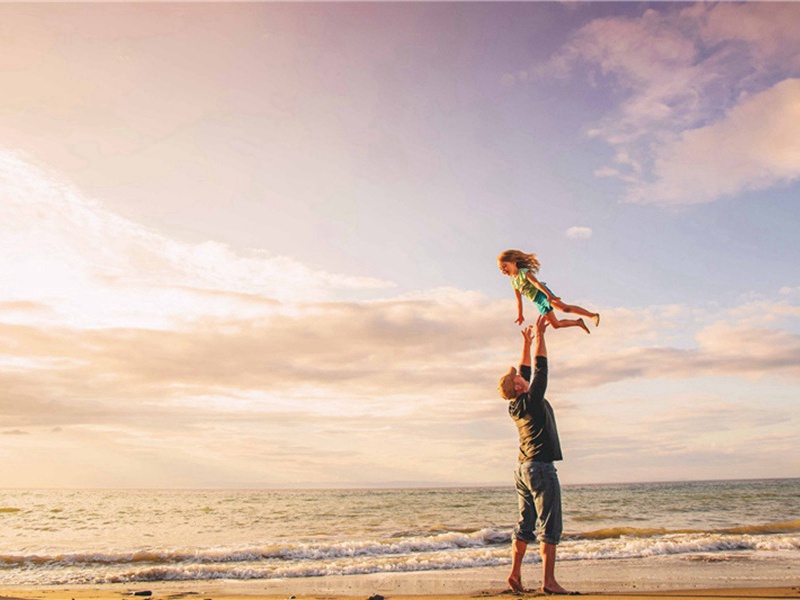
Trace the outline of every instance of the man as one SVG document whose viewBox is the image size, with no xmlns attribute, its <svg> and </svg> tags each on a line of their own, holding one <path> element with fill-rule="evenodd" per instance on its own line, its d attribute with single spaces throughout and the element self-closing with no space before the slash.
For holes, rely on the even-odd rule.
<svg viewBox="0 0 800 600">
<path fill-rule="evenodd" d="M 560 486 L 553 462 L 563 458 L 552 408 L 544 396 L 548 380 L 547 354 L 544 335 L 548 322 L 540 316 L 535 327 L 530 326 L 523 330 L 523 349 L 519 372 L 513 367 L 499 380 L 498 389 L 502 397 L 510 401 L 508 410 L 518 429 L 520 442 L 519 463 L 514 477 L 518 495 L 520 519 L 514 530 L 512 545 L 512 569 L 507 581 L 513 592 L 523 592 L 521 566 L 528 544 L 539 540 L 543 569 L 542 592 L 546 594 L 569 595 L 578 594 L 566 590 L 556 580 L 554 574 L 556 551 L 562 532 L 562 519 Z M 531 381 L 531 346 L 535 337 L 535 367 Z"/>
</svg>

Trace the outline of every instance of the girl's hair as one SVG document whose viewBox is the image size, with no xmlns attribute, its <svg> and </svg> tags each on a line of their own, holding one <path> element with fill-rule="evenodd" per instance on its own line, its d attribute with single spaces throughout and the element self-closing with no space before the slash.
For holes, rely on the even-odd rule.
<svg viewBox="0 0 800 600">
<path fill-rule="evenodd" d="M 535 274 L 539 272 L 540 265 L 536 254 L 527 254 L 517 250 L 505 250 L 498 258 L 498 262 L 510 262 L 515 263 L 518 268 L 526 268 Z"/>
</svg>

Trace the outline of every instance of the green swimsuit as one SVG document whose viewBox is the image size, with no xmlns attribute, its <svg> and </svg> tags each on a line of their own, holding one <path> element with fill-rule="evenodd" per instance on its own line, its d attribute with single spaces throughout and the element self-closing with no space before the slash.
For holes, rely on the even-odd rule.
<svg viewBox="0 0 800 600">
<path fill-rule="evenodd" d="M 527 268 L 520 268 L 517 275 L 511 277 L 512 287 L 523 295 L 529 298 L 534 304 L 542 315 L 545 315 L 553 310 L 553 308 L 548 300 L 546 295 L 534 286 L 532 282 L 526 276 L 529 271 Z M 552 293 L 544 282 L 538 282 L 545 288 Z"/>
</svg>

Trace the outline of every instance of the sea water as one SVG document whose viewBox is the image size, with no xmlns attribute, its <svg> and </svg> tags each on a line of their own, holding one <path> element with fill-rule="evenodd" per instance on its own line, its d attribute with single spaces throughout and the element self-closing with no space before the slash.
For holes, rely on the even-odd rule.
<svg viewBox="0 0 800 600">
<path fill-rule="evenodd" d="M 512 487 L 490 488 L 330 490 L 71 490 L 0 490 L 0 585 L 71 584 L 183 580 L 304 578 L 335 575 L 457 569 L 508 564 L 510 535 L 516 518 L 516 496 Z M 670 554 L 706 556 L 739 554 L 766 555 L 777 554 L 800 560 L 800 479 L 568 486 L 563 486 L 565 536 L 559 548 L 559 561 L 638 559 Z M 535 553 L 529 553 L 529 560 L 539 560 Z"/>
</svg>

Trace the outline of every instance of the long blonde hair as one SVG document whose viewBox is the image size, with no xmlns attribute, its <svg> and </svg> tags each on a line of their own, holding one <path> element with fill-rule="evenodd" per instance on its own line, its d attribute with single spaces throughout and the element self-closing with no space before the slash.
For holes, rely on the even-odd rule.
<svg viewBox="0 0 800 600">
<path fill-rule="evenodd" d="M 528 268 L 532 273 L 537 274 L 539 270 L 540 264 L 536 254 L 528 254 L 518 250 L 507 250 L 499 255 L 498 262 L 508 262 L 515 263 L 518 268 Z"/>
</svg>

